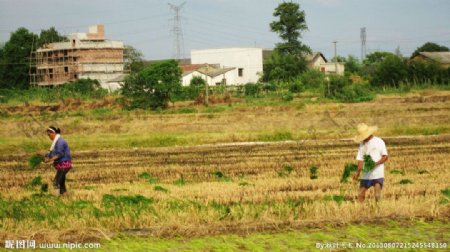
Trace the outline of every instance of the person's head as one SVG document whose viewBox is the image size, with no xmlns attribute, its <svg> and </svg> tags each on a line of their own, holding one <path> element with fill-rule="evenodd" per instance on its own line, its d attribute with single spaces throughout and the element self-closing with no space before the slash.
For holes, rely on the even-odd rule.
<svg viewBox="0 0 450 252">
<path fill-rule="evenodd" d="M 53 141 L 57 134 L 60 134 L 60 129 L 53 126 L 49 126 L 51 127 L 48 127 L 46 131 L 49 138 Z"/>
<path fill-rule="evenodd" d="M 368 125 L 364 123 L 360 123 L 359 125 L 358 123 L 357 129 L 358 135 L 355 136 L 353 140 L 358 143 L 367 141 L 371 139 L 373 135 L 374 132 L 377 131 L 378 127 L 376 126 L 368 126 Z"/>
</svg>

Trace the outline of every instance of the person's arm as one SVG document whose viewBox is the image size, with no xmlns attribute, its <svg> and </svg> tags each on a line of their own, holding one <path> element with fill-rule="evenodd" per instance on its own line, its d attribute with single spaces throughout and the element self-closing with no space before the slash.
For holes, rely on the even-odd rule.
<svg viewBox="0 0 450 252">
<path fill-rule="evenodd" d="M 374 164 L 379 165 L 384 163 L 388 160 L 388 156 L 387 155 L 383 155 L 381 159 Z"/>
<path fill-rule="evenodd" d="M 58 158 L 59 160 L 59 156 L 57 155 L 52 156 L 51 158 L 47 157 L 44 161 L 46 163 L 57 160 Z"/>
<path fill-rule="evenodd" d="M 64 145 L 62 141 L 57 141 L 54 148 L 53 153 L 55 155 L 53 155 L 45 160 L 46 163 L 60 159 L 64 154 Z"/>
<path fill-rule="evenodd" d="M 358 168 L 356 172 L 354 173 L 353 178 L 354 180 L 358 180 L 358 179 L 363 168 L 363 161 L 358 160 Z"/>
</svg>

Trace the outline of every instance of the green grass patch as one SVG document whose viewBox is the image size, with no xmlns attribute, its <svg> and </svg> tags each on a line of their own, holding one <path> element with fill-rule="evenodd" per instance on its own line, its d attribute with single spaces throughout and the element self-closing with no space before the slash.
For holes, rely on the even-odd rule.
<svg viewBox="0 0 450 252">
<path fill-rule="evenodd" d="M 412 221 L 401 223 L 393 221 L 388 223 L 378 224 L 368 224 L 336 226 L 326 226 L 322 228 L 304 228 L 297 230 L 261 233 L 252 233 L 245 235 L 230 234 L 191 238 L 185 238 L 181 237 L 175 238 L 143 238 L 123 236 L 112 240 L 103 242 L 100 251 L 148 251 L 150 247 L 152 251 L 316 251 L 318 244 L 332 243 L 334 241 L 345 244 L 346 247 L 340 244 L 339 250 L 346 251 L 354 250 L 347 247 L 349 243 L 355 248 L 357 242 L 362 244 L 375 243 L 390 243 L 394 242 L 415 243 L 427 243 L 431 241 L 439 243 L 448 243 L 450 237 L 446 223 L 438 222 L 426 222 Z M 379 249 L 366 249 L 363 251 L 382 251 Z M 414 251 L 428 251 L 429 249 L 414 249 Z M 392 249 L 388 251 L 393 251 L 396 249 Z"/>
<path fill-rule="evenodd" d="M 169 190 L 161 186 L 154 186 L 154 191 L 162 192 L 164 193 L 168 193 L 169 191 Z"/>
<path fill-rule="evenodd" d="M 211 175 L 218 181 L 225 182 L 230 182 L 231 180 L 231 178 L 230 178 L 223 173 L 222 171 L 217 170 L 212 172 L 211 171 Z"/>
<path fill-rule="evenodd" d="M 413 184 L 413 182 L 409 179 L 403 179 L 399 181 L 399 184 L 403 185 L 408 184 Z"/>
<path fill-rule="evenodd" d="M 278 176 L 280 177 L 284 177 L 290 175 L 294 169 L 292 165 L 290 164 L 285 164 L 283 165 L 281 170 L 277 171 Z"/>
<path fill-rule="evenodd" d="M 395 170 L 391 170 L 390 173 L 391 174 L 396 174 L 405 175 L 405 172 L 403 171 L 398 170 L 394 169 Z"/>
<path fill-rule="evenodd" d="M 30 183 L 30 186 L 34 187 L 37 186 L 42 185 L 42 178 L 41 176 L 37 176 L 35 177 L 34 177 Z"/>
<path fill-rule="evenodd" d="M 192 107 L 182 107 L 178 109 L 177 108 L 176 113 L 183 114 L 196 113 L 199 111 L 196 108 Z"/>
<path fill-rule="evenodd" d="M 340 205 L 341 203 L 345 201 L 345 197 L 342 195 L 327 195 L 322 198 L 326 201 L 333 201 Z"/>
<path fill-rule="evenodd" d="M 418 173 L 418 174 L 422 175 L 425 174 L 429 174 L 431 173 L 427 170 L 419 170 Z"/>
<path fill-rule="evenodd" d="M 180 178 L 173 182 L 174 185 L 182 186 L 186 184 L 186 180 L 185 182 L 184 178 Z"/>
<path fill-rule="evenodd" d="M 447 189 L 441 190 L 441 193 L 446 197 L 450 199 L 450 188 L 445 188 Z"/>
<path fill-rule="evenodd" d="M 157 183 L 159 180 L 159 179 L 154 177 L 150 174 L 148 172 L 144 172 L 140 174 L 139 173 L 138 178 L 146 180 L 148 183 L 153 184 Z"/>
<path fill-rule="evenodd" d="M 277 132 L 263 134 L 259 134 L 257 137 L 257 141 L 269 142 L 278 141 L 283 141 L 292 140 L 293 138 L 292 133 L 289 131 L 275 131 Z"/>
</svg>

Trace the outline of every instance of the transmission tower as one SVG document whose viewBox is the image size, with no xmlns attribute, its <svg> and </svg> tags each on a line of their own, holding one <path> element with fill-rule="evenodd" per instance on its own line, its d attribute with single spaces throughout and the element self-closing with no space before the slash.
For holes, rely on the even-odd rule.
<svg viewBox="0 0 450 252">
<path fill-rule="evenodd" d="M 178 6 L 171 3 L 167 3 L 174 12 L 174 16 L 175 17 L 170 20 L 174 23 L 173 24 L 172 32 L 174 36 L 174 51 L 176 52 L 175 59 L 180 60 L 184 54 L 184 48 L 183 35 L 181 25 L 181 18 L 180 12 L 183 7 L 186 3 L 186 2 L 181 3 L 183 4 L 178 5 Z"/>
<path fill-rule="evenodd" d="M 365 59 L 366 53 L 366 28 L 364 27 L 362 28 L 361 29 L 360 35 L 361 41 L 361 62 Z"/>
</svg>

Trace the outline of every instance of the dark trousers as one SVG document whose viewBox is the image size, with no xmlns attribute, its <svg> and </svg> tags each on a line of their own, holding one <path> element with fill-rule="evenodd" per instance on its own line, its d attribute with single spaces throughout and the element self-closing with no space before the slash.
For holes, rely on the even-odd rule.
<svg viewBox="0 0 450 252">
<path fill-rule="evenodd" d="M 58 169 L 54 179 L 54 186 L 57 188 L 59 188 L 60 194 L 64 194 L 67 190 L 65 185 L 66 175 L 70 170 L 70 168 L 66 168 L 68 169 Z"/>
</svg>

